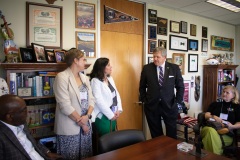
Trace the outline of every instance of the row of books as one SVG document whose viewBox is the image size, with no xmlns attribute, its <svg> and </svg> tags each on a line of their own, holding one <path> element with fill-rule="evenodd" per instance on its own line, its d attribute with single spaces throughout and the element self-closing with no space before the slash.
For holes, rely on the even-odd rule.
<svg viewBox="0 0 240 160">
<path fill-rule="evenodd" d="M 218 82 L 230 81 L 234 81 L 234 77 L 235 79 L 234 74 L 234 70 L 225 69 L 222 69 L 218 70 Z"/>
<path fill-rule="evenodd" d="M 10 84 L 9 89 L 10 87 L 10 93 L 24 97 L 29 96 L 50 96 L 54 95 L 53 86 L 54 81 L 56 76 L 58 72 L 36 72 L 35 74 L 31 73 L 10 73 Z"/>
<path fill-rule="evenodd" d="M 54 122 L 55 116 L 55 104 L 43 104 L 39 105 L 35 105 L 27 106 L 27 123 L 29 127 L 33 127 L 38 126 L 45 124 L 50 124 Z"/>
</svg>

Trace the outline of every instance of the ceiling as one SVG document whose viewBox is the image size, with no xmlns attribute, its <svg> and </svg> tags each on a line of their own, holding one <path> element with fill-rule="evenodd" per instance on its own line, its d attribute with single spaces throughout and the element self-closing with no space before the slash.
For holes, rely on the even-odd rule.
<svg viewBox="0 0 240 160">
<path fill-rule="evenodd" d="M 236 13 L 220 7 L 213 5 L 209 3 L 205 2 L 207 0 L 134 0 L 137 1 L 146 2 L 150 4 L 164 7 L 177 10 L 188 13 L 215 20 L 219 21 L 233 25 L 240 25 L 240 12 Z"/>
</svg>

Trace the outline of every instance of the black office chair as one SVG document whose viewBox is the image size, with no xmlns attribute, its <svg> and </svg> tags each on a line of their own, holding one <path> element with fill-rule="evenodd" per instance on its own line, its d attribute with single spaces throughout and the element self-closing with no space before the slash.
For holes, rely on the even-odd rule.
<svg viewBox="0 0 240 160">
<path fill-rule="evenodd" d="M 198 124 L 194 126 L 193 130 L 195 134 L 195 142 L 196 150 L 191 153 L 199 157 L 202 157 L 206 155 L 207 154 L 203 153 L 201 149 L 203 148 L 202 139 L 201 135 L 200 134 L 202 126 L 203 128 L 206 124 L 205 113 L 203 112 L 198 114 Z M 223 146 L 223 155 L 230 158 L 238 156 L 237 155 L 237 132 L 234 132 L 233 139 L 233 143 L 229 146 Z"/>
<path fill-rule="evenodd" d="M 99 138 L 98 149 L 99 154 L 100 154 L 114 150 L 127 146 L 140 142 L 145 141 L 145 137 L 143 133 L 143 131 L 133 129 L 129 129 L 127 130 L 121 130 L 109 133 Z"/>
</svg>

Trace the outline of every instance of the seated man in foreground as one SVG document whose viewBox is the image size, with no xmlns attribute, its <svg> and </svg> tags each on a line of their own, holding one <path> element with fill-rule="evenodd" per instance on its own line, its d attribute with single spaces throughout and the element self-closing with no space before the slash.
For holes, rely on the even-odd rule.
<svg viewBox="0 0 240 160">
<path fill-rule="evenodd" d="M 27 115 L 27 107 L 25 101 L 21 98 L 15 95 L 11 95 L 7 94 L 0 97 L 1 110 L 0 115 L 0 160 L 7 159 L 18 159 L 35 160 L 54 159 L 61 158 L 61 156 L 51 152 L 44 146 L 36 142 L 34 138 L 30 134 L 26 125 L 25 126 Z"/>
</svg>

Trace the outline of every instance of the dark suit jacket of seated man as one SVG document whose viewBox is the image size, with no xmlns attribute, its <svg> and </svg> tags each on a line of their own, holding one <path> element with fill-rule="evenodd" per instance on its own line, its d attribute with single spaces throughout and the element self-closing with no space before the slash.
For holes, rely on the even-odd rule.
<svg viewBox="0 0 240 160">
<path fill-rule="evenodd" d="M 25 125 L 27 114 L 27 107 L 25 101 L 21 98 L 15 95 L 11 95 L 7 94 L 9 95 L 4 95 L 0 97 L 1 110 L 0 115 L 0 160 L 29 160 L 34 159 L 35 154 L 38 159 L 57 159 L 62 157 L 55 153 L 51 153 L 46 147 L 36 142 L 34 138 L 31 136 L 27 126 Z M 21 139 L 18 133 L 19 128 L 23 128 L 20 136 L 25 138 Z M 37 151 L 32 154 L 28 154 L 34 150 Z M 23 140 L 20 143 L 19 139 Z"/>
</svg>

